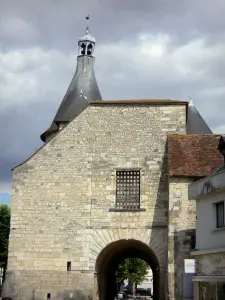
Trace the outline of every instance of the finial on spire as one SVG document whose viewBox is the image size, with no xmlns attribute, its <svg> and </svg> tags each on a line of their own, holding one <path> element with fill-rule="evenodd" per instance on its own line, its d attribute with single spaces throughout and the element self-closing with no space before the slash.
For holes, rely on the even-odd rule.
<svg viewBox="0 0 225 300">
<path fill-rule="evenodd" d="M 89 32 L 89 22 L 90 16 L 88 15 L 84 18 L 86 18 L 86 34 L 90 33 Z"/>
<path fill-rule="evenodd" d="M 189 106 L 194 106 L 193 101 L 191 95 L 189 98 Z"/>
<path fill-rule="evenodd" d="M 94 50 L 95 44 L 95 38 L 90 35 L 89 32 L 89 22 L 90 16 L 88 15 L 85 17 L 86 21 L 86 33 L 83 37 L 79 38 L 78 43 L 79 48 L 78 50 L 79 56 L 82 55 L 92 56 L 93 57 Z"/>
</svg>

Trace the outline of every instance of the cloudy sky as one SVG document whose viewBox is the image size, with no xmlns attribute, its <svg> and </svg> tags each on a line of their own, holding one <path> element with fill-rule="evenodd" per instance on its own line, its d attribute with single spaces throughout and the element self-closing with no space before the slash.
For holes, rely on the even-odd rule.
<svg viewBox="0 0 225 300">
<path fill-rule="evenodd" d="M 0 193 L 0 203 L 9 202 L 11 185 L 11 168 L 21 162 L 41 145 L 39 136 L 50 124 L 67 89 L 76 67 L 77 39 L 85 33 L 85 15 L 91 14 L 90 30 L 97 40 L 95 69 L 96 75 L 103 99 L 166 98 L 185 100 L 192 96 L 194 103 L 214 132 L 225 133 L 225 118 L 224 114 L 225 94 L 225 0 L 77 0 L 0 0 Z"/>
</svg>

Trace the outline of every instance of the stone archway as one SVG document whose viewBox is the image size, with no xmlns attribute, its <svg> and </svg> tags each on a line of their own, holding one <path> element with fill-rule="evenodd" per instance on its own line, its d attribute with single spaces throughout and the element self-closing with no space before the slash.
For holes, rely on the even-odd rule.
<svg viewBox="0 0 225 300">
<path fill-rule="evenodd" d="M 157 258 L 153 251 L 147 245 L 140 241 L 132 239 L 124 240 L 123 239 L 111 243 L 104 248 L 100 253 L 97 258 L 95 268 L 97 278 L 98 290 L 98 294 L 99 300 L 115 300 L 116 286 L 115 272 L 118 265 L 125 259 L 131 257 L 136 257 L 140 258 L 144 260 L 148 263 L 151 268 L 153 272 L 153 291 L 155 300 L 161 300 L 160 291 L 160 266 Z"/>
</svg>

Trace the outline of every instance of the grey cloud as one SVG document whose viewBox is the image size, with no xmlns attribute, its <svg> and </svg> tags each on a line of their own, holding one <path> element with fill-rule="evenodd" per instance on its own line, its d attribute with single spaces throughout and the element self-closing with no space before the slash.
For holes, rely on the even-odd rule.
<svg viewBox="0 0 225 300">
<path fill-rule="evenodd" d="M 2 21 L 2 25 L 0 29 L 0 36 L 3 43 L 10 47 L 28 47 L 29 45 L 36 44 L 51 48 L 55 47 L 63 49 L 73 49 L 78 36 L 82 34 L 85 26 L 84 17 L 87 13 L 91 13 L 91 28 L 99 43 L 108 43 L 126 39 L 130 39 L 141 32 L 164 33 L 168 33 L 175 37 L 177 43 L 181 43 L 194 38 L 204 35 L 208 37 L 218 35 L 222 32 L 224 32 L 225 24 L 223 13 L 225 9 L 225 2 L 222 0 L 208 1 L 198 0 L 193 1 L 185 0 L 181 1 L 175 0 L 160 0 L 156 1 L 152 0 L 125 0 L 121 1 L 115 0 L 92 0 L 76 1 L 70 0 L 66 1 L 22 0 L 18 1 L 12 0 L 1 2 L 0 18 Z M 18 25 L 13 32 L 7 24 L 8 23 L 12 27 Z"/>
<path fill-rule="evenodd" d="M 36 149 L 40 147 L 42 143 L 39 138 L 40 135 L 48 125 L 49 121 L 47 117 L 52 115 L 52 108 L 46 107 L 41 107 L 37 104 L 31 107 L 27 107 L 25 111 L 18 111 L 18 109 L 14 109 L 7 111 L 0 115 L 0 122 L 1 126 L 0 135 L 1 142 L 0 147 L 0 182 L 7 182 L 11 180 L 11 168 L 12 168 L 21 163 L 33 153 Z M 43 116 L 40 123 L 39 116 Z"/>
</svg>

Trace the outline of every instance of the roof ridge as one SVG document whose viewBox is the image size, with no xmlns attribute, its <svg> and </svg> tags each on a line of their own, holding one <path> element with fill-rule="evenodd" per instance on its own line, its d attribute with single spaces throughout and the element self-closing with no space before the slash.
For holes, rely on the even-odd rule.
<svg viewBox="0 0 225 300">
<path fill-rule="evenodd" d="M 129 103 L 165 103 L 163 104 L 167 103 L 182 104 L 188 105 L 188 101 L 184 100 L 179 100 L 165 99 L 161 98 L 159 99 L 132 99 L 114 100 L 100 100 L 92 101 L 88 104 L 112 104 Z"/>
</svg>

